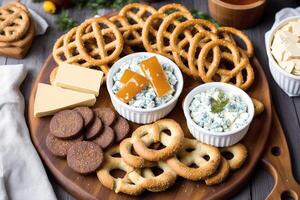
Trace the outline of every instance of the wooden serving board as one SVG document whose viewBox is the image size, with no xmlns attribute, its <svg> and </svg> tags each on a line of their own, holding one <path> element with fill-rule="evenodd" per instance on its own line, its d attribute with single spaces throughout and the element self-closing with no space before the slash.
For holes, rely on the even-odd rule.
<svg viewBox="0 0 300 200">
<path fill-rule="evenodd" d="M 241 169 L 235 172 L 231 173 L 229 178 L 222 184 L 208 188 L 203 182 L 195 182 L 186 180 L 182 178 L 178 178 L 175 184 L 165 192 L 154 193 L 150 192 L 145 192 L 137 198 L 150 199 L 148 200 L 161 199 L 190 199 L 223 199 L 232 195 L 236 192 L 246 183 L 262 154 L 268 138 L 271 123 L 272 113 L 272 107 L 270 97 L 269 88 L 267 80 L 261 66 L 255 57 L 252 62 L 255 72 L 255 82 L 248 92 L 251 96 L 256 98 L 263 102 L 265 106 L 265 110 L 263 114 L 255 118 L 247 134 L 242 143 L 246 145 L 249 151 L 249 155 L 246 162 Z M 33 115 L 33 108 L 37 84 L 40 82 L 49 84 L 49 77 L 50 73 L 56 64 L 51 55 L 46 61 L 34 83 L 31 93 L 29 105 L 28 115 L 30 131 L 32 140 L 44 163 L 53 175 L 62 186 L 75 197 L 79 199 L 132 199 L 134 198 L 123 194 L 116 194 L 112 191 L 102 186 L 95 174 L 87 176 L 80 175 L 72 171 L 67 165 L 66 160 L 58 158 L 52 155 L 47 148 L 45 142 L 46 137 L 49 132 L 49 122 L 52 117 L 36 118 Z M 194 80 L 184 75 L 184 88 L 180 98 L 176 107 L 167 117 L 175 120 L 180 123 L 187 137 L 191 137 L 187 127 L 186 121 L 181 106 L 183 98 L 187 95 L 189 91 L 201 83 Z M 104 106 L 112 106 L 105 84 L 101 88 L 100 94 L 95 107 Z M 131 123 L 131 131 L 135 130 L 139 125 Z"/>
</svg>

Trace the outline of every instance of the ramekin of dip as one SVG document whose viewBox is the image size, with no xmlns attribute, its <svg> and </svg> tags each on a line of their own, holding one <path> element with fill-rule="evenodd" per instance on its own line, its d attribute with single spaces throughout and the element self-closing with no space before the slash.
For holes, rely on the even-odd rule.
<svg viewBox="0 0 300 200">
<path fill-rule="evenodd" d="M 245 136 L 254 117 L 254 106 L 250 97 L 242 90 L 230 84 L 213 82 L 214 83 L 207 83 L 194 88 L 186 97 L 183 104 L 183 108 L 189 130 L 194 137 L 204 143 L 219 147 L 231 146 L 237 143 Z"/>
<path fill-rule="evenodd" d="M 175 106 L 183 88 L 183 77 L 181 71 L 175 63 L 168 58 L 157 54 L 145 52 L 140 52 L 128 55 L 115 62 L 109 71 L 106 82 L 107 88 L 114 107 L 118 113 L 130 121 L 141 124 L 147 124 L 158 120 L 170 113 Z M 135 72 L 143 76 L 147 76 L 141 69 L 141 62 L 154 57 L 157 59 L 162 69 L 166 79 L 171 89 L 171 90 L 161 97 L 157 95 L 152 84 L 149 84 L 131 100 L 126 103 L 116 96 L 124 85 L 121 80 L 126 70 L 130 70 L 131 72 Z"/>
</svg>

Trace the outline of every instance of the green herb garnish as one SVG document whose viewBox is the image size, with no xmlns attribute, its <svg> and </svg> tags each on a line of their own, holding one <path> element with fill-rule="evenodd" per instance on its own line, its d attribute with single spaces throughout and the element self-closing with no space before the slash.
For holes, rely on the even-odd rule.
<svg viewBox="0 0 300 200">
<path fill-rule="evenodd" d="M 221 91 L 220 91 L 217 99 L 211 98 L 211 112 L 215 113 L 219 113 L 223 111 L 225 106 L 228 104 L 229 100 L 225 95 L 225 93 Z"/>
<path fill-rule="evenodd" d="M 197 18 L 207 20 L 213 23 L 218 27 L 220 27 L 220 25 L 217 21 L 207 14 L 203 12 L 196 9 L 191 9 L 190 11 L 194 18 Z"/>
<path fill-rule="evenodd" d="M 62 10 L 61 14 L 58 17 L 56 21 L 56 22 L 58 25 L 59 29 L 63 31 L 68 30 L 76 26 L 77 26 L 77 22 L 70 16 L 68 11 L 66 10 Z"/>
</svg>

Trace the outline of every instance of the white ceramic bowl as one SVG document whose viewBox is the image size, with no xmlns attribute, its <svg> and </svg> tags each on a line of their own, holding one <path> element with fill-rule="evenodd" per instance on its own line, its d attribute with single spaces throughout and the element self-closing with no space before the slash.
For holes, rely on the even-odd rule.
<svg viewBox="0 0 300 200">
<path fill-rule="evenodd" d="M 126 56 L 115 62 L 109 71 L 107 78 L 107 88 L 114 107 L 119 114 L 130 121 L 141 124 L 146 124 L 151 123 L 160 119 L 164 117 L 171 112 L 173 108 L 174 108 L 181 93 L 183 88 L 183 77 L 181 72 L 177 65 L 172 61 L 168 58 L 157 54 L 145 52 L 140 52 L 138 53 L 134 53 Z M 114 94 L 112 90 L 113 82 L 112 78 L 116 72 L 118 72 L 121 63 L 128 59 L 131 59 L 137 56 L 142 56 L 140 55 L 152 56 L 156 56 L 160 63 L 167 63 L 174 68 L 175 75 L 177 78 L 178 82 L 176 86 L 176 90 L 174 95 L 172 99 L 167 103 L 157 107 L 149 109 L 136 108 L 127 104 L 123 102 Z"/>
<path fill-rule="evenodd" d="M 290 74 L 280 67 L 271 53 L 271 46 L 274 36 L 275 33 L 281 28 L 289 22 L 292 21 L 296 20 L 300 20 L 300 16 L 296 16 L 294 17 L 290 17 L 280 22 L 272 29 L 271 29 L 269 37 L 266 45 L 266 49 L 269 61 L 269 67 L 272 75 L 277 84 L 290 96 L 299 96 L 300 94 L 300 76 L 295 76 L 297 75 Z"/>
<path fill-rule="evenodd" d="M 183 108 L 185 117 L 186 118 L 188 127 L 191 133 L 195 138 L 204 143 L 212 145 L 217 147 L 221 147 L 230 146 L 237 143 L 244 137 L 247 132 L 252 121 L 254 116 L 254 106 L 252 101 L 248 94 L 242 90 L 234 86 L 229 84 L 216 82 L 208 83 L 199 86 L 193 89 L 186 97 L 183 104 Z M 230 131 L 222 132 L 215 132 L 209 131 L 197 125 L 191 118 L 190 113 L 189 107 L 195 95 L 205 91 L 212 88 L 218 88 L 226 92 L 234 94 L 240 96 L 244 102 L 248 105 L 248 110 L 250 115 L 247 123 L 243 126 L 239 128 Z"/>
</svg>

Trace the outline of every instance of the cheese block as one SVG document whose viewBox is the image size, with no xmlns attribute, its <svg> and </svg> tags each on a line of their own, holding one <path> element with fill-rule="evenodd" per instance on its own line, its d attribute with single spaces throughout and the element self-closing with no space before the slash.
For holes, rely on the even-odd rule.
<svg viewBox="0 0 300 200">
<path fill-rule="evenodd" d="M 34 105 L 34 116 L 37 117 L 41 117 L 49 115 L 52 115 L 57 112 L 64 109 L 70 109 L 79 106 L 92 106 L 96 103 L 96 99 L 95 95 L 75 91 L 61 88 L 54 86 L 42 83 L 39 83 L 37 88 Z"/>
<path fill-rule="evenodd" d="M 97 96 L 99 95 L 99 92 L 102 81 L 103 76 L 103 72 L 96 70 L 82 67 L 65 63 L 61 63 L 59 66 L 56 76 L 55 81 L 55 85 L 61 87 L 68 89 L 74 90 L 79 92 L 83 92 L 93 94 Z"/>
</svg>

